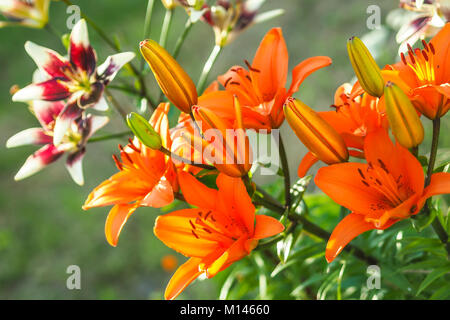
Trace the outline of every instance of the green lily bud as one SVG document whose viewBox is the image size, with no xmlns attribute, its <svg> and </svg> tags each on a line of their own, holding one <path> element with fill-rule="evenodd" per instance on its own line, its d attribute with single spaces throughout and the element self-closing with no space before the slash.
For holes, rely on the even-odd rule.
<svg viewBox="0 0 450 320">
<path fill-rule="evenodd" d="M 398 142 L 399 143 L 406 148 L 412 148 L 417 146 L 424 140 L 424 129 L 416 110 L 406 94 L 396 85 L 390 81 L 385 85 L 384 94 L 387 117 L 393 134 Z"/>
<path fill-rule="evenodd" d="M 356 75 L 362 88 L 370 95 L 376 97 L 381 97 L 383 94 L 384 82 L 381 71 L 368 49 L 360 39 L 356 37 L 351 37 L 347 43 L 347 48 L 350 60 Z"/>
<path fill-rule="evenodd" d="M 160 136 L 154 129 L 147 120 L 140 115 L 134 112 L 127 115 L 127 123 L 130 128 L 136 137 L 146 146 L 150 148 L 155 150 L 159 150 L 162 146 L 162 140 Z"/>
</svg>

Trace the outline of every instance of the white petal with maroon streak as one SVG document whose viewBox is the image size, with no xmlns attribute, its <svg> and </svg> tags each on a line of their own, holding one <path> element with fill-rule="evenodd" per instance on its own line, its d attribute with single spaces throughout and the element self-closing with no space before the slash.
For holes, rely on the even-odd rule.
<svg viewBox="0 0 450 320">
<path fill-rule="evenodd" d="M 71 103 L 69 103 L 59 116 L 56 118 L 55 123 L 54 129 L 53 144 L 57 147 L 61 143 L 64 137 L 71 125 L 73 121 L 81 115 L 82 111 L 77 105 L 75 101 Z"/>
<path fill-rule="evenodd" d="M 136 55 L 132 52 L 123 52 L 110 56 L 106 59 L 104 63 L 97 68 L 97 72 L 100 78 L 104 79 L 106 84 L 112 81 L 120 69 L 126 64 L 132 60 Z"/>
<path fill-rule="evenodd" d="M 91 119 L 91 129 L 89 134 L 88 137 L 92 136 L 94 133 L 106 125 L 109 121 L 109 117 L 105 116 L 92 116 Z"/>
<path fill-rule="evenodd" d="M 33 144 L 37 145 L 42 144 L 47 144 L 52 142 L 52 138 L 46 134 L 42 128 L 29 128 L 18 133 L 9 138 L 6 143 L 6 148 L 11 148 L 26 145 Z"/>
<path fill-rule="evenodd" d="M 66 77 L 62 71 L 64 67 L 69 65 L 69 63 L 66 59 L 62 57 L 56 52 L 52 50 L 38 45 L 28 40 L 25 44 L 25 50 L 35 62 L 39 69 L 47 74 L 51 77 Z"/>
<path fill-rule="evenodd" d="M 31 84 L 20 90 L 15 93 L 11 99 L 15 102 L 25 102 L 33 100 L 57 101 L 67 99 L 71 94 L 64 82 L 57 79 L 52 79 L 41 83 Z"/>
<path fill-rule="evenodd" d="M 59 150 L 52 144 L 49 144 L 44 146 L 32 155 L 28 157 L 24 164 L 20 169 L 18 173 L 15 175 L 14 180 L 18 181 L 26 178 L 36 173 L 41 170 L 49 164 L 57 160 L 63 153 L 63 151 Z"/>
<path fill-rule="evenodd" d="M 81 186 L 82 185 L 84 184 L 84 179 L 82 165 L 82 160 L 84 156 L 85 152 L 84 148 L 68 156 L 66 163 L 66 167 L 74 182 Z"/>
<path fill-rule="evenodd" d="M 105 98 L 102 96 L 98 102 L 92 106 L 92 108 L 98 111 L 106 111 L 110 108 L 109 107 Z"/>
<path fill-rule="evenodd" d="M 89 42 L 89 39 L 87 25 L 85 20 L 81 19 L 73 28 L 70 37 L 69 54 L 70 62 L 80 69 L 86 72 L 90 75 L 95 71 L 96 63 L 97 58 L 95 52 Z"/>
<path fill-rule="evenodd" d="M 54 121 L 59 115 L 64 108 L 66 102 L 60 101 L 53 102 L 43 101 L 32 101 L 32 108 L 36 117 L 39 121 L 43 127 L 48 127 L 50 123 Z"/>
</svg>

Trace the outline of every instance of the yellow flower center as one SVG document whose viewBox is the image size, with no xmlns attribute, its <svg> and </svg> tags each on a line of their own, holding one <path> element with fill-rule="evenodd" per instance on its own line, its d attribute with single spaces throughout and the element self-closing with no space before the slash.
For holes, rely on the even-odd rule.
<svg viewBox="0 0 450 320">
<path fill-rule="evenodd" d="M 408 47 L 408 52 L 409 62 L 403 53 L 401 53 L 401 58 L 404 64 L 408 66 L 413 70 L 417 77 L 417 78 L 422 85 L 429 84 L 435 84 L 436 79 L 435 72 L 434 61 L 435 51 L 434 47 L 432 43 L 426 43 L 423 39 L 422 42 L 424 49 L 417 48 L 413 50 L 409 44 Z"/>
</svg>

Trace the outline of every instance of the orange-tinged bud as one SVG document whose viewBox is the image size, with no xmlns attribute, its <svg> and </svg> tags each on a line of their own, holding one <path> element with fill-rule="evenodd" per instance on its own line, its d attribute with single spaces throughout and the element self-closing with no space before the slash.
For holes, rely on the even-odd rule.
<svg viewBox="0 0 450 320">
<path fill-rule="evenodd" d="M 327 164 L 332 164 L 347 161 L 349 157 L 348 150 L 342 137 L 323 119 L 312 109 L 302 102 L 293 98 L 289 98 L 284 106 L 284 111 L 286 119 L 291 127 L 302 142 L 316 157 Z"/>
<path fill-rule="evenodd" d="M 196 88 L 192 80 L 189 76 L 173 57 L 162 47 L 156 42 L 152 40 L 145 40 L 140 43 L 140 49 L 143 56 L 149 65 L 162 91 L 165 95 L 177 108 L 186 113 L 190 113 L 191 107 L 196 104 L 198 98 Z"/>
<path fill-rule="evenodd" d="M 241 107 L 236 96 L 234 100 L 235 115 L 236 115 L 234 124 L 219 117 L 213 112 L 207 108 L 197 107 L 193 107 L 193 114 L 196 121 L 202 128 L 203 136 L 203 140 L 201 144 L 190 142 L 195 147 L 202 146 L 202 152 L 204 157 L 207 162 L 211 163 L 221 172 L 233 177 L 241 177 L 247 174 L 252 165 L 250 144 L 243 125 Z"/>
<path fill-rule="evenodd" d="M 369 94 L 375 97 L 379 97 L 383 96 L 384 82 L 380 69 L 364 43 L 358 37 L 351 37 L 347 43 L 347 48 L 350 60 L 356 75 L 362 88 Z"/>
<path fill-rule="evenodd" d="M 406 148 L 412 148 L 417 146 L 424 140 L 424 129 L 416 110 L 406 94 L 398 86 L 391 82 L 388 82 L 385 87 L 384 91 L 384 95 L 386 111 L 390 127 L 394 136 L 399 143 Z"/>
</svg>

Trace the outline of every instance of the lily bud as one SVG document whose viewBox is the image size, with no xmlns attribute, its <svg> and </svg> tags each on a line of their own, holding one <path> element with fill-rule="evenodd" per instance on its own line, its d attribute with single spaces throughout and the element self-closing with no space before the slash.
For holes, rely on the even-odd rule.
<svg viewBox="0 0 450 320">
<path fill-rule="evenodd" d="M 293 98 L 289 98 L 284 106 L 284 113 L 287 121 L 298 137 L 307 148 L 319 159 L 327 164 L 333 164 L 347 161 L 349 157 L 348 150 L 342 137 L 323 119 L 312 109 L 302 102 Z"/>
<path fill-rule="evenodd" d="M 146 146 L 152 149 L 157 150 L 161 148 L 162 144 L 162 140 L 160 136 L 154 129 L 147 120 L 140 115 L 134 112 L 127 115 L 127 123 L 130 128 L 136 137 Z"/>
<path fill-rule="evenodd" d="M 362 88 L 370 95 L 376 97 L 380 97 L 383 95 L 384 81 L 380 69 L 364 43 L 358 37 L 351 37 L 347 43 L 347 48 L 350 60 L 356 75 Z"/>
<path fill-rule="evenodd" d="M 389 81 L 386 85 L 384 91 L 385 106 L 388 119 L 392 132 L 398 142 L 399 143 L 406 148 L 412 148 L 417 146 L 424 140 L 424 129 L 416 110 L 406 94 L 395 84 Z"/>
<path fill-rule="evenodd" d="M 235 96 L 234 103 L 236 118 L 235 123 L 230 123 L 219 117 L 213 112 L 207 108 L 197 107 L 193 108 L 193 115 L 197 122 L 200 122 L 203 129 L 203 140 L 201 144 L 203 151 L 203 155 L 206 160 L 214 165 L 219 171 L 224 173 L 229 176 L 236 177 L 241 177 L 247 174 L 252 165 L 250 143 L 243 127 L 241 105 Z M 200 144 L 191 143 L 195 148 Z"/>
<path fill-rule="evenodd" d="M 143 56 L 149 65 L 162 91 L 165 95 L 177 108 L 186 113 L 190 113 L 191 107 L 196 104 L 198 98 L 196 88 L 192 80 L 189 76 L 172 56 L 162 47 L 156 42 L 152 40 L 145 40 L 140 43 L 140 49 Z"/>
<path fill-rule="evenodd" d="M 175 8 L 177 6 L 181 4 L 176 0 L 162 0 L 162 3 L 166 9 L 171 10 Z"/>
</svg>

